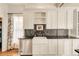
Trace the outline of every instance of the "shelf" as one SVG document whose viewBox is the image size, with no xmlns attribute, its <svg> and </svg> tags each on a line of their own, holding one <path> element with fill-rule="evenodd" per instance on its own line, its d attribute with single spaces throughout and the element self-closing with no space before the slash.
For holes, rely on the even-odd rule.
<svg viewBox="0 0 79 59">
<path fill-rule="evenodd" d="M 36 18 L 33 20 L 37 20 L 46 21 L 46 19 L 44 18 Z"/>
<path fill-rule="evenodd" d="M 44 16 L 42 17 L 46 16 L 46 12 L 35 12 L 35 16 Z"/>
<path fill-rule="evenodd" d="M 46 18 L 46 12 L 35 12 L 34 14 L 34 18 L 35 24 L 46 24 L 46 20 L 47 16 Z"/>
</svg>

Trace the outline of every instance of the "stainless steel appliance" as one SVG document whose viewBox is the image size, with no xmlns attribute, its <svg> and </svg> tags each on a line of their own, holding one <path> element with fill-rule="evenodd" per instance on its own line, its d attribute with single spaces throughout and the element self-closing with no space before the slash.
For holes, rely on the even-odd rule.
<svg viewBox="0 0 79 59">
<path fill-rule="evenodd" d="M 20 44 L 19 51 L 19 55 L 24 56 L 32 56 L 32 40 L 31 39 L 21 38 L 20 39 Z"/>
</svg>

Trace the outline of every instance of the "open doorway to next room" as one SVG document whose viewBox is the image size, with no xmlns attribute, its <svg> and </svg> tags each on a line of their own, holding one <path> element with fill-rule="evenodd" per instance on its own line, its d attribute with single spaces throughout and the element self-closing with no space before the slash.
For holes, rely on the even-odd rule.
<svg viewBox="0 0 79 59">
<path fill-rule="evenodd" d="M 8 33 L 8 46 L 8 48 L 7 46 L 8 50 L 13 49 L 18 49 L 19 47 L 19 38 L 23 38 L 24 35 L 22 34 L 24 33 L 23 26 L 23 18 L 22 14 L 9 14 L 9 20 L 8 18 L 9 21 L 7 22 L 11 24 L 7 27 L 10 27 L 10 29 L 7 29 L 9 30 L 7 31 L 11 33 Z"/>
</svg>

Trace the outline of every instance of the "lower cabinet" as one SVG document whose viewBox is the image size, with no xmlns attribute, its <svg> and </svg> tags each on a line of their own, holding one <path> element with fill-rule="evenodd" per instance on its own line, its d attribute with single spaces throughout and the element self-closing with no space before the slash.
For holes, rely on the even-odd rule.
<svg viewBox="0 0 79 59">
<path fill-rule="evenodd" d="M 64 39 L 58 39 L 58 54 L 56 55 L 60 56 L 64 55 L 64 41 L 65 43 Z"/>
<path fill-rule="evenodd" d="M 67 56 L 72 56 L 73 54 L 72 55 L 73 50 L 72 52 L 73 48 L 73 45 L 72 47 L 73 43 L 73 39 L 65 39 L 64 42 L 64 54 L 62 55 Z"/>
<path fill-rule="evenodd" d="M 73 39 L 73 52 L 73 56 L 78 56 L 78 53 L 74 51 L 75 49 L 79 49 L 79 39 Z"/>
<path fill-rule="evenodd" d="M 58 56 L 71 56 L 72 54 L 72 48 L 73 42 L 72 41 L 74 40 L 70 39 L 58 39 Z"/>
<path fill-rule="evenodd" d="M 49 56 L 76 56 L 79 54 L 73 50 L 78 49 L 79 49 L 79 39 L 43 39 L 45 40 L 39 39 L 33 39 L 32 42 L 32 55 L 33 55 L 37 56 L 35 55 L 42 56 L 46 56 L 44 55 Z"/>
<path fill-rule="evenodd" d="M 49 48 L 48 46 L 49 50 L 48 51 L 50 56 L 56 56 L 57 54 L 57 39 L 50 39 L 48 41 L 50 42 L 48 44 Z"/>
<path fill-rule="evenodd" d="M 36 56 L 57 56 L 57 39 L 43 39 L 45 40 L 41 39 L 33 39 L 32 42 L 32 54 Z"/>
<path fill-rule="evenodd" d="M 48 56 L 49 52 L 48 54 L 48 39 L 44 39 L 40 38 L 41 39 L 33 39 L 32 42 L 32 55 L 37 56 Z"/>
<path fill-rule="evenodd" d="M 49 55 L 56 56 L 56 55 L 61 56 L 71 56 L 72 54 L 72 46 L 73 42 L 72 41 L 74 40 L 70 39 L 49 39 Z"/>
</svg>

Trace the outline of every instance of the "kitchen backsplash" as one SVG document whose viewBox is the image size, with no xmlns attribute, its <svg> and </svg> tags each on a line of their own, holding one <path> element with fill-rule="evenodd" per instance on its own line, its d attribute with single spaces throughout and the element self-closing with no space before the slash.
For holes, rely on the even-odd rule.
<svg viewBox="0 0 79 59">
<path fill-rule="evenodd" d="M 36 36 L 41 37 L 39 36 L 44 36 L 48 38 L 60 38 L 60 37 L 64 38 L 68 37 L 68 29 L 46 29 L 43 31 L 36 31 L 33 29 L 25 29 L 25 37 L 33 38 L 34 36 L 38 37 Z"/>
</svg>

